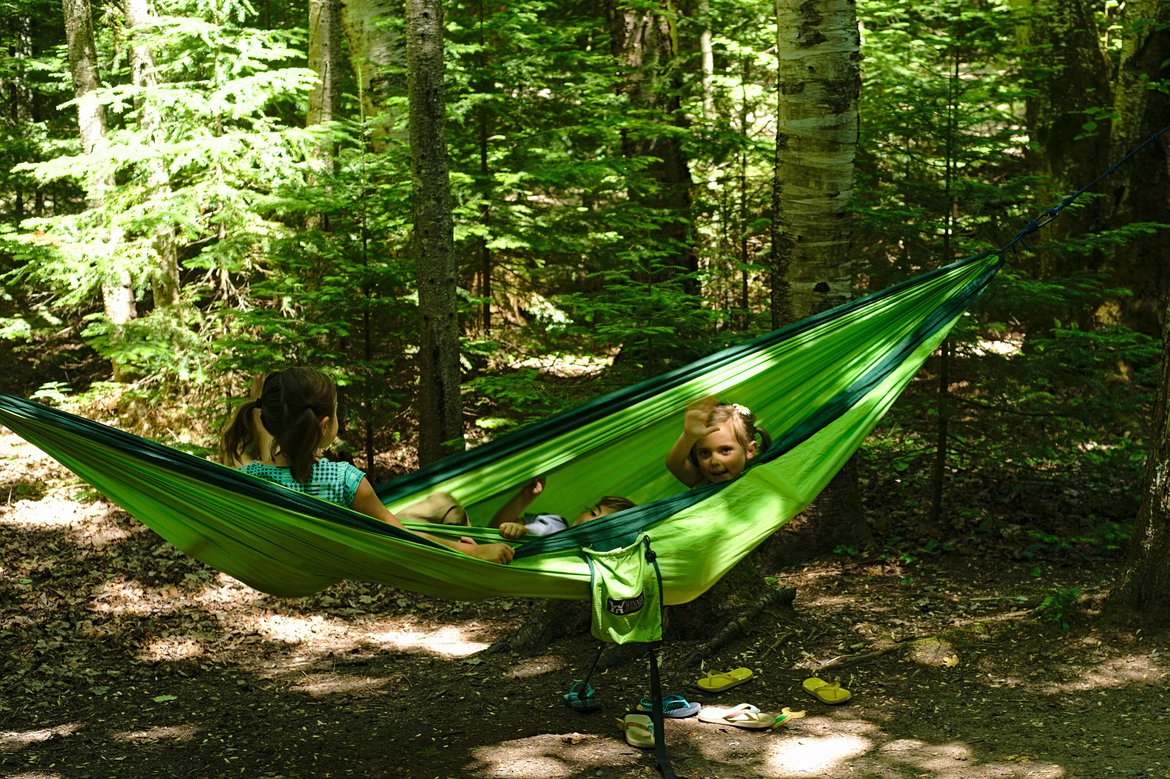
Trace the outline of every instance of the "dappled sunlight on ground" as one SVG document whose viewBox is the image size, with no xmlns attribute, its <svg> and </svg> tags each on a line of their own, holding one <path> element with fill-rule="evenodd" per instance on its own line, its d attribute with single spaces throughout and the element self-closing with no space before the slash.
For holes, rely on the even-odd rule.
<svg viewBox="0 0 1170 779">
<path fill-rule="evenodd" d="M 871 750 L 874 745 L 868 738 L 858 734 L 837 734 L 820 737 L 801 736 L 787 739 L 769 748 L 764 763 L 773 775 L 799 777 L 807 776 L 814 777 L 843 774 L 847 763 Z"/>
<path fill-rule="evenodd" d="M 432 629 L 407 626 L 390 621 L 375 621 L 371 624 L 358 624 L 317 615 L 303 617 L 284 614 L 267 613 L 255 616 L 238 615 L 233 619 L 234 629 L 254 632 L 262 640 L 291 644 L 319 644 L 321 653 L 328 654 L 373 645 L 386 649 L 395 649 L 447 657 L 464 657 L 487 648 L 488 644 L 468 638 L 464 630 L 456 626 L 440 625 Z"/>
<path fill-rule="evenodd" d="M 134 731 L 124 731 L 111 733 L 111 739 L 116 742 L 146 743 L 163 741 L 182 742 L 189 742 L 194 740 L 199 733 L 199 729 L 189 725 L 179 725 L 181 726 L 157 727 Z"/>
<path fill-rule="evenodd" d="M 93 504 L 83 505 L 64 495 L 50 495 L 38 500 L 19 500 L 10 504 L 11 511 L 0 514 L 0 524 L 32 530 L 48 530 L 71 527 L 91 518 L 103 518 L 106 512 L 102 504 Z"/>
<path fill-rule="evenodd" d="M 528 658 L 524 658 L 505 674 L 506 677 L 519 680 L 537 677 L 550 672 L 560 671 L 566 667 L 565 659 L 549 655 Z"/>
<path fill-rule="evenodd" d="M 77 722 L 53 727 L 19 731 L 0 731 L 0 753 L 16 751 L 33 744 L 71 735 L 80 730 L 82 726 Z"/>
<path fill-rule="evenodd" d="M 368 696 L 383 692 L 389 685 L 389 679 L 364 676 L 355 676 L 331 673 L 313 673 L 292 685 L 292 689 L 305 693 L 315 698 L 321 698 L 332 695 Z"/>
<path fill-rule="evenodd" d="M 371 633 L 368 637 L 371 642 L 398 649 L 416 651 L 422 650 L 426 653 L 449 657 L 464 657 L 488 648 L 489 644 L 471 640 L 466 637 L 462 629 L 452 626 L 445 626 L 432 630 L 398 629 L 379 634 Z"/>
<path fill-rule="evenodd" d="M 1069 679 L 1058 684 L 1048 684 L 1037 688 L 1040 693 L 1054 695 L 1065 695 L 1072 691 L 1086 691 L 1107 688 L 1163 684 L 1170 674 L 1166 658 L 1161 657 L 1156 650 L 1147 655 L 1127 655 L 1103 661 L 1100 665 L 1084 669 L 1070 669 Z"/>
<path fill-rule="evenodd" d="M 610 768 L 623 761 L 621 751 L 630 751 L 623 742 L 587 734 L 567 733 L 563 734 L 545 734 L 498 743 L 473 750 L 473 756 L 477 762 L 466 775 L 490 779 L 517 778 L 566 779 L 570 777 L 588 776 L 593 769 Z M 637 775 L 631 764 L 630 775 Z"/>
<path fill-rule="evenodd" d="M 242 583 L 227 574 L 216 573 L 212 582 L 195 598 L 198 602 L 206 606 L 220 607 L 225 605 L 236 606 L 248 605 L 267 598 L 265 594 Z"/>
<path fill-rule="evenodd" d="M 961 743 L 933 744 L 912 739 L 899 739 L 886 744 L 877 752 L 884 762 L 901 764 L 915 771 L 917 775 L 923 775 L 941 779 L 970 779 L 1020 777 L 1028 777 L 1032 779 L 1059 779 L 1067 775 L 1060 765 L 1035 763 L 1022 756 L 1011 755 L 1004 758 L 1005 762 L 988 762 L 981 765 L 970 747 Z"/>
<path fill-rule="evenodd" d="M 182 661 L 200 657 L 206 655 L 206 648 L 203 642 L 195 638 L 184 636 L 157 638 L 139 652 L 139 658 L 146 662 Z"/>
</svg>

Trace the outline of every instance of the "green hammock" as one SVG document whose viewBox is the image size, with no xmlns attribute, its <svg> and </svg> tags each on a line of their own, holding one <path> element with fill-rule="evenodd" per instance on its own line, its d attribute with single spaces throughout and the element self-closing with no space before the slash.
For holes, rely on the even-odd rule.
<svg viewBox="0 0 1170 779">
<path fill-rule="evenodd" d="M 603 495 L 625 495 L 638 507 L 521 544 L 511 565 L 501 566 L 471 558 L 342 507 L 289 491 L 231 469 L 91 421 L 10 395 L 0 394 L 0 421 L 62 463 L 179 549 L 261 591 L 280 596 L 304 596 L 346 578 L 379 582 L 454 600 L 506 596 L 589 599 L 590 574 L 580 548 L 613 549 L 631 544 L 642 531 L 649 535 L 660 566 L 665 603 L 678 605 L 701 595 L 756 546 L 809 504 L 850 456 L 962 314 L 991 281 L 1003 259 L 992 253 L 962 260 L 553 417 L 379 487 L 378 494 L 393 511 L 439 488 L 455 495 L 481 525 L 527 479 L 546 474 L 548 485 L 531 510 L 574 516 Z M 709 394 L 750 407 L 776 442 L 736 481 L 686 490 L 665 470 L 664 459 L 680 430 L 687 403 Z M 429 532 L 499 541 L 497 530 L 425 526 Z"/>
</svg>

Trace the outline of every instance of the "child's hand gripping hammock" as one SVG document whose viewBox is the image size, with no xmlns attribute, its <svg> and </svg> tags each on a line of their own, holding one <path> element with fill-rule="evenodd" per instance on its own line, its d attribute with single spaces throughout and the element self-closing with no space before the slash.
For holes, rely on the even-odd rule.
<svg viewBox="0 0 1170 779">
<path fill-rule="evenodd" d="M 967 259 L 842 306 L 561 414 L 382 486 L 378 493 L 392 510 L 439 489 L 455 494 L 480 521 L 486 521 L 521 482 L 546 474 L 558 487 L 539 498 L 532 508 L 573 515 L 602 492 L 627 496 L 639 506 L 522 545 L 509 567 L 485 563 L 405 533 L 346 508 L 294 493 L 228 468 L 15 396 L 0 394 L 0 421 L 60 461 L 170 542 L 205 563 L 263 591 L 286 596 L 306 595 L 346 578 L 379 582 L 458 600 L 509 595 L 587 600 L 591 574 L 580 549 L 606 550 L 630 545 L 644 531 L 653 541 L 667 605 L 693 600 L 816 496 L 857 447 L 961 315 L 991 281 L 1003 258 L 994 253 Z M 737 481 L 681 492 L 663 465 L 687 403 L 710 393 L 750 406 L 777 441 Z M 500 541 L 495 529 L 428 527 L 426 531 Z"/>
</svg>

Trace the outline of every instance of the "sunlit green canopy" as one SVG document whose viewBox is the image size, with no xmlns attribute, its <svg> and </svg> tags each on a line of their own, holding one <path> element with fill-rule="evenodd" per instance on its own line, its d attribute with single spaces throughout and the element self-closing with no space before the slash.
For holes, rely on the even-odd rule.
<svg viewBox="0 0 1170 779">
<path fill-rule="evenodd" d="M 440 488 L 455 495 L 481 525 L 528 478 L 546 474 L 549 484 L 531 510 L 575 515 L 603 495 L 625 495 L 639 506 L 520 546 L 511 566 L 481 562 L 356 513 L 92 421 L 10 395 L 0 394 L 0 421 L 51 455 L 179 549 L 261 591 L 290 597 L 312 593 L 343 579 L 369 580 L 456 600 L 509 595 L 588 600 L 589 570 L 580 548 L 610 549 L 626 545 L 646 530 L 657 553 L 667 604 L 685 603 L 703 593 L 751 550 L 812 501 L 863 440 L 965 310 L 988 285 L 1003 260 L 995 253 L 972 257 L 847 304 L 548 419 L 378 487 L 379 496 L 393 510 Z M 679 433 L 686 404 L 709 393 L 750 407 L 775 441 L 740 479 L 685 491 L 664 468 L 664 457 Z M 441 529 L 428 524 L 426 530 L 499 541 L 497 532 L 486 528 Z"/>
</svg>

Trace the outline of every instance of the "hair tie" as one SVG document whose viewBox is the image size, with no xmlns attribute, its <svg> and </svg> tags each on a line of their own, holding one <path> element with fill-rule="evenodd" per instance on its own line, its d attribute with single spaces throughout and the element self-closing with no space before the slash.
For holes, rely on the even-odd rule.
<svg viewBox="0 0 1170 779">
<path fill-rule="evenodd" d="M 737 403 L 732 404 L 732 408 L 738 413 L 742 416 L 747 417 L 751 416 L 752 412 L 747 407 Z"/>
</svg>

